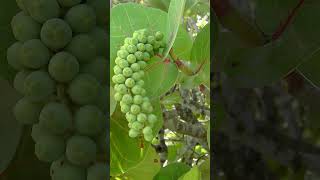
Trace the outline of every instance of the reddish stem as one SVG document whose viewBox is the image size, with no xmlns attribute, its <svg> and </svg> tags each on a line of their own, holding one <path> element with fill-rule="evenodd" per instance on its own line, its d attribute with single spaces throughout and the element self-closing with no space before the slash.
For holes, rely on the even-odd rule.
<svg viewBox="0 0 320 180">
<path fill-rule="evenodd" d="M 275 32 L 273 33 L 272 38 L 273 41 L 278 39 L 282 34 L 288 26 L 289 24 L 292 20 L 294 16 L 297 12 L 300 7 L 302 6 L 305 1 L 306 0 L 299 0 L 299 2 L 296 6 L 291 12 L 284 23 L 281 23 Z"/>
</svg>

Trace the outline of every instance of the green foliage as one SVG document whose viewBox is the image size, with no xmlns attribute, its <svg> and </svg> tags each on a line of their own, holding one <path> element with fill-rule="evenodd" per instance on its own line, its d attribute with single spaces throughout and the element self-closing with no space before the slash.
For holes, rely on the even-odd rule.
<svg viewBox="0 0 320 180">
<path fill-rule="evenodd" d="M 41 29 L 41 33 L 40 34 L 42 42 L 51 49 L 55 51 L 63 48 L 71 41 L 72 37 L 72 31 L 70 26 L 63 20 L 58 18 L 54 18 L 49 20 L 44 23 Z"/>
<path fill-rule="evenodd" d="M 80 4 L 73 7 L 66 13 L 65 18 L 66 22 L 70 25 L 73 31 L 77 33 L 85 33 L 90 31 L 96 24 L 96 15 L 94 10 L 89 6 L 85 4 Z"/>
<path fill-rule="evenodd" d="M 94 162 L 95 158 L 96 158 L 97 146 L 95 142 L 91 139 L 85 136 L 82 136 L 76 135 L 71 137 L 70 137 L 67 142 L 66 152 L 66 156 L 68 160 L 72 163 L 76 165 L 82 166 L 86 166 L 93 162 Z"/>
<path fill-rule="evenodd" d="M 66 131 L 71 129 L 72 125 L 72 114 L 70 110 L 65 104 L 55 102 L 51 102 L 47 104 L 46 104 L 42 110 L 40 114 L 39 119 L 40 126 L 44 127 L 45 128 L 49 131 L 55 134 L 64 134 Z"/>
<path fill-rule="evenodd" d="M 106 164 L 100 163 L 95 163 L 95 164 L 89 167 L 87 171 L 87 180 L 104 180 L 108 178 L 107 175 L 108 166 Z"/>
<path fill-rule="evenodd" d="M 41 25 L 24 12 L 20 12 L 12 18 L 11 25 L 13 33 L 16 39 L 23 42 L 28 40 L 35 39 L 39 38 L 39 36 Z"/>
<path fill-rule="evenodd" d="M 67 52 L 61 51 L 53 56 L 50 61 L 48 67 L 48 71 L 53 79 L 54 79 L 59 82 L 68 82 L 70 81 L 78 74 L 80 66 L 76 58 L 71 54 Z"/>
<path fill-rule="evenodd" d="M 183 175 L 190 170 L 190 167 L 182 163 L 172 163 L 168 165 L 160 169 L 160 170 L 157 174 L 153 179 L 154 180 L 163 180 L 178 179 Z"/>
</svg>

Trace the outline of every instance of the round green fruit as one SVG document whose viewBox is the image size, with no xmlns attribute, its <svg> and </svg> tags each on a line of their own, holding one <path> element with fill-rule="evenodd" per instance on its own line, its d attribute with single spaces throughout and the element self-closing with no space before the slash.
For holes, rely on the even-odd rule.
<svg viewBox="0 0 320 180">
<path fill-rule="evenodd" d="M 93 28 L 96 24 L 96 15 L 93 8 L 85 4 L 80 4 L 73 7 L 66 13 L 65 18 L 65 19 L 71 27 L 74 32 L 79 33 L 83 33 L 88 32 L 93 29 Z"/>
<path fill-rule="evenodd" d="M 12 31 L 15 38 L 18 40 L 23 42 L 28 40 L 40 38 L 39 37 L 41 25 L 37 22 L 31 17 L 24 12 L 21 12 L 16 15 L 13 18 L 11 22 Z"/>
<path fill-rule="evenodd" d="M 72 101 L 77 104 L 82 105 L 88 104 L 93 102 L 97 97 L 99 95 L 100 85 L 98 81 L 92 76 L 87 74 L 80 74 L 74 78 L 71 82 L 69 86 L 67 91 Z"/>
<path fill-rule="evenodd" d="M 42 41 L 46 46 L 55 51 L 59 50 L 63 48 L 71 41 L 72 37 L 72 30 L 70 26 L 63 20 L 58 18 L 54 18 L 47 21 L 42 25 L 40 36 Z"/>
<path fill-rule="evenodd" d="M 72 126 L 72 121 L 73 119 L 71 110 L 64 104 L 56 102 L 51 102 L 47 104 L 46 104 L 42 110 L 39 117 L 39 125 L 45 128 L 49 131 L 54 134 L 59 134 L 57 135 L 63 134 L 68 130 L 70 130 Z"/>
<path fill-rule="evenodd" d="M 49 63 L 48 70 L 51 76 L 57 81 L 62 83 L 71 81 L 78 73 L 79 71 L 79 66 L 80 66 L 76 58 L 71 54 L 67 52 L 63 52 L 63 51 L 54 55 L 51 59 Z"/>
</svg>

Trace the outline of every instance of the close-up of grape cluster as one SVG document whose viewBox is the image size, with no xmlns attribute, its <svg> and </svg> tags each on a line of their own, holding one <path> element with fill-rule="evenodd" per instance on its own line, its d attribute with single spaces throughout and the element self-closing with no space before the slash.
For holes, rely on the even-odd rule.
<svg viewBox="0 0 320 180">
<path fill-rule="evenodd" d="M 147 29 L 141 29 L 134 32 L 132 37 L 125 38 L 124 43 L 117 52 L 117 57 L 115 60 L 115 66 L 113 67 L 114 75 L 112 79 L 116 93 L 114 95 L 114 99 L 119 102 L 120 102 L 121 112 L 125 113 L 125 116 L 128 122 L 129 132 L 129 136 L 133 138 L 143 135 L 144 139 L 150 142 L 153 138 L 153 127 L 157 121 L 157 116 L 153 113 L 154 109 L 150 101 L 144 88 L 144 82 L 143 78 L 145 75 L 145 69 L 147 66 L 147 62 L 155 55 L 162 52 L 165 46 L 164 37 L 163 33 L 159 31 L 153 34 Z"/>
<path fill-rule="evenodd" d="M 17 103 L 13 110 L 16 120 L 23 125 L 32 126 L 31 136 L 35 143 L 35 155 L 40 161 L 51 163 L 50 173 L 52 180 L 107 180 L 107 148 L 107 130 L 108 90 L 107 85 L 108 79 L 107 75 L 108 71 L 107 51 L 108 45 L 108 33 L 106 29 L 106 20 L 105 9 L 108 2 L 104 0 L 16 0 L 21 11 L 12 18 L 11 24 L 12 32 L 16 40 L 7 50 L 7 60 L 9 65 L 17 71 L 13 84 L 15 89 L 23 96 Z"/>
</svg>

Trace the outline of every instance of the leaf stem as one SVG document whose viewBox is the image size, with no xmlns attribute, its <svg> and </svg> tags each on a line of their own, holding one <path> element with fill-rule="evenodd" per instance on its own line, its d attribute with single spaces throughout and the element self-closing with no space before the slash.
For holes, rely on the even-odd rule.
<svg viewBox="0 0 320 180">
<path fill-rule="evenodd" d="M 272 40 L 274 41 L 278 39 L 286 29 L 296 13 L 297 13 L 298 9 L 302 6 L 305 1 L 306 0 L 299 0 L 298 4 L 295 7 L 291 12 L 284 23 L 280 23 L 279 27 L 276 30 L 273 34 L 272 36 Z"/>
<path fill-rule="evenodd" d="M 169 53 L 171 57 L 174 61 L 174 62 L 178 68 L 180 70 L 184 73 L 189 76 L 193 76 L 197 74 L 202 69 L 203 65 L 206 62 L 204 61 L 202 62 L 198 68 L 194 71 L 189 67 L 181 60 L 179 59 L 175 53 L 174 54 L 172 47 L 169 52 Z"/>
</svg>

